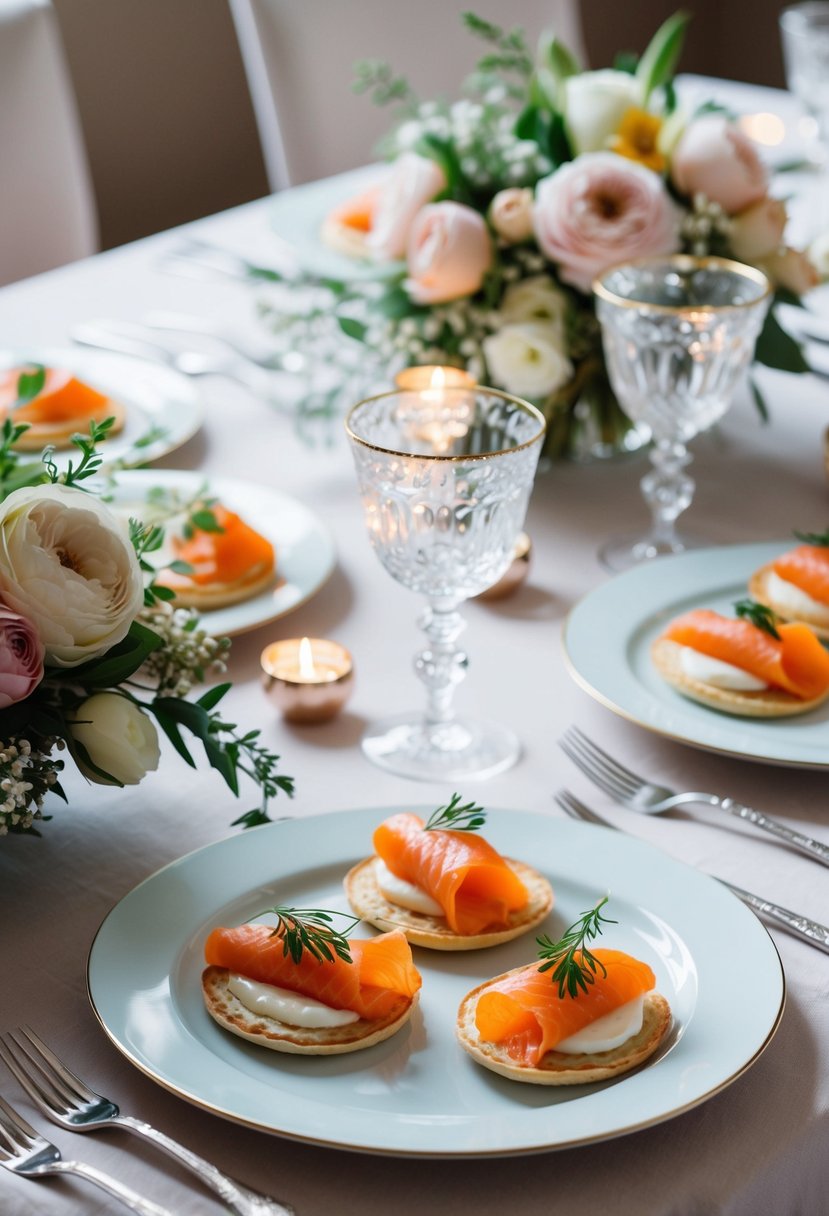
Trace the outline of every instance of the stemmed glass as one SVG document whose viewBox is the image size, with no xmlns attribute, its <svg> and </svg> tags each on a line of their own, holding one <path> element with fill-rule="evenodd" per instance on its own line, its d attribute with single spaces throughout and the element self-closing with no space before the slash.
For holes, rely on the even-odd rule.
<svg viewBox="0 0 829 1216">
<path fill-rule="evenodd" d="M 784 9 L 780 14 L 779 20 L 787 82 L 790 90 L 802 105 L 813 126 L 818 150 L 816 165 L 819 175 L 814 194 L 813 236 L 822 230 L 826 222 L 827 191 L 829 187 L 829 2 L 825 0 L 810 0 Z"/>
<path fill-rule="evenodd" d="M 607 270 L 593 285 L 610 380 L 626 413 L 636 422 L 644 423 L 652 432 L 651 470 L 641 481 L 642 493 L 652 513 L 652 528 L 646 536 L 614 538 L 600 550 L 600 558 L 609 569 L 620 570 L 660 555 L 680 552 L 698 543 L 676 532 L 676 519 L 692 502 L 695 485 L 684 471 L 691 459 L 686 444 L 698 433 L 709 428 L 727 412 L 740 377 L 749 363 L 771 299 L 770 281 L 758 270 L 723 258 L 679 256 L 646 258 Z"/>
<path fill-rule="evenodd" d="M 531 404 L 489 388 L 474 386 L 421 391 L 393 391 L 354 405 L 346 420 L 371 544 L 385 568 L 402 585 L 425 596 L 429 604 L 419 622 L 426 635 L 426 646 L 415 656 L 415 670 L 427 689 L 426 710 L 388 718 L 368 727 L 362 749 L 373 762 L 400 775 L 427 780 L 490 776 L 507 768 L 519 757 L 520 745 L 513 732 L 499 725 L 455 715 L 453 691 L 465 675 L 469 660 L 456 641 L 466 625 L 457 608 L 462 601 L 484 591 L 500 579 L 512 561 L 516 539 L 523 524 L 545 428 L 543 416 Z"/>
</svg>

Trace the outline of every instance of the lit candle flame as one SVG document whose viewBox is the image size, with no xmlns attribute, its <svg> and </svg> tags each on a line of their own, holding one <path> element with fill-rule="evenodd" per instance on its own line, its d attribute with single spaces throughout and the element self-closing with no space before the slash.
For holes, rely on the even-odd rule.
<svg viewBox="0 0 829 1216">
<path fill-rule="evenodd" d="M 300 642 L 298 655 L 299 661 L 299 668 L 300 678 L 306 680 L 311 680 L 315 678 L 317 673 L 314 663 L 311 645 L 308 637 L 303 637 Z"/>
</svg>

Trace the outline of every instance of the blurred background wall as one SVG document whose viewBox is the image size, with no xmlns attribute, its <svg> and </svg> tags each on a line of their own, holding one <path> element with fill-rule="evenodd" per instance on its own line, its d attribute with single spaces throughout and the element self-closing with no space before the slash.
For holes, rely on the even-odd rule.
<svg viewBox="0 0 829 1216">
<path fill-rule="evenodd" d="M 78 101 L 98 203 L 102 245 L 107 248 L 264 195 L 268 187 L 240 53 L 227 0 L 54 0 Z M 770 0 L 693 0 L 683 6 L 694 13 L 680 70 L 780 86 L 784 84 L 777 21 L 781 5 Z M 641 50 L 661 21 L 680 6 L 679 0 L 579 0 L 587 58 L 592 67 L 608 66 L 617 50 Z M 347 20 L 360 21 L 360 0 L 340 0 Z M 503 25 L 516 24 L 516 4 L 503 0 Z M 415 65 L 407 64 L 403 46 L 396 66 L 416 79 Z M 349 90 L 350 67 L 331 87 Z M 371 29 L 364 30 L 365 58 L 372 56 Z M 296 5 L 313 4 L 315 0 L 295 0 Z"/>
</svg>

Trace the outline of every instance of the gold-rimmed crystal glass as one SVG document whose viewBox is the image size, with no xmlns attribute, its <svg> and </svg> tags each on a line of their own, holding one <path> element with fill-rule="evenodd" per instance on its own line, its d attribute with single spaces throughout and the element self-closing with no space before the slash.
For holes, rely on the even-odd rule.
<svg viewBox="0 0 829 1216">
<path fill-rule="evenodd" d="M 648 427 L 652 436 L 651 469 L 641 482 L 642 492 L 653 519 L 647 535 L 612 539 L 599 551 L 603 564 L 616 571 L 661 555 L 680 552 L 699 543 L 677 532 L 676 518 L 691 505 L 695 486 L 685 470 L 691 459 L 686 446 L 693 437 L 719 420 L 729 408 L 736 388 L 751 359 L 771 298 L 771 284 L 758 269 L 721 258 L 678 255 L 643 259 L 609 269 L 593 284 L 610 381 L 627 415 Z"/>
<path fill-rule="evenodd" d="M 425 597 L 428 605 L 419 622 L 426 635 L 426 645 L 415 657 L 415 670 L 426 688 L 426 711 L 407 713 L 370 725 L 363 739 L 363 751 L 373 762 L 400 775 L 427 780 L 490 776 L 507 768 L 519 757 L 521 745 L 512 731 L 497 724 L 456 715 L 453 705 L 453 692 L 466 673 L 468 658 L 456 642 L 466 625 L 458 610 L 461 602 L 484 591 L 500 579 L 513 559 L 516 539 L 522 528 L 545 430 L 544 418 L 531 404 L 492 389 L 474 386 L 416 391 L 393 391 L 354 405 L 346 420 L 370 541 L 382 564 L 396 581 Z M 378 614 L 378 629 L 388 625 Z"/>
</svg>

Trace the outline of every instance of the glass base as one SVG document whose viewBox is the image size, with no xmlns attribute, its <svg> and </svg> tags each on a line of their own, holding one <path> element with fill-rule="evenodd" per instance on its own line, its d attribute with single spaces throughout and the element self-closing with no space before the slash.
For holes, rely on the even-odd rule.
<svg viewBox="0 0 829 1216">
<path fill-rule="evenodd" d="M 715 543 L 705 538 L 683 532 L 675 536 L 671 542 L 657 540 L 649 535 L 644 536 L 631 534 L 612 539 L 599 549 L 598 556 L 601 563 L 605 568 L 615 572 L 623 571 L 659 557 L 682 553 L 688 550 L 709 547 Z"/>
<path fill-rule="evenodd" d="M 423 716 L 409 713 L 382 720 L 368 728 L 362 739 L 362 750 L 374 764 L 398 775 L 418 780 L 439 782 L 447 780 L 490 777 L 511 767 L 520 756 L 521 748 L 518 738 L 513 732 L 496 724 L 464 718 L 456 718 L 445 724 L 427 726 Z"/>
</svg>

